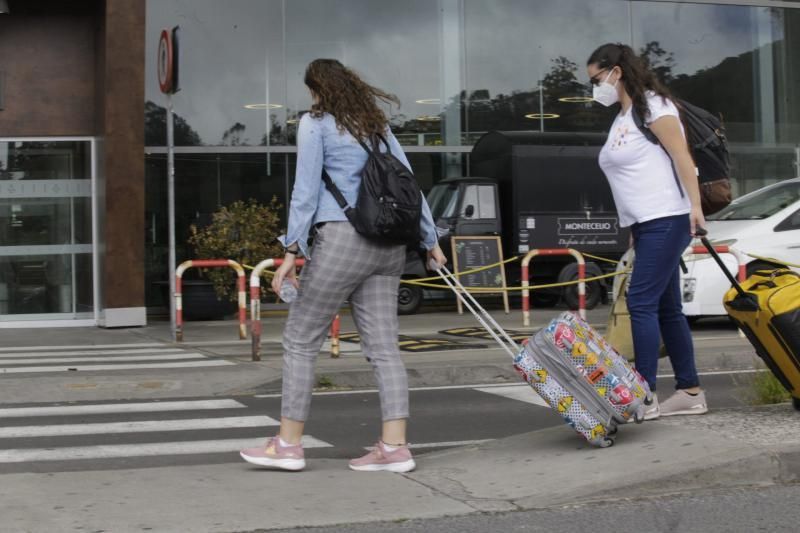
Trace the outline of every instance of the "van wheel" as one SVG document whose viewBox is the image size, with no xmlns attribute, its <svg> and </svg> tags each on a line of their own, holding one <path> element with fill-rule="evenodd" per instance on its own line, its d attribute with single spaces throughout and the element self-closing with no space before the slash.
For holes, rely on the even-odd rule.
<svg viewBox="0 0 800 533">
<path fill-rule="evenodd" d="M 585 306 L 588 311 L 596 307 L 602 298 L 602 293 L 605 289 L 601 283 L 595 281 L 586 284 Z M 579 304 L 578 285 L 572 285 L 564 288 L 563 295 L 564 301 L 569 309 L 578 309 Z M 577 273 L 572 279 L 572 281 L 577 281 Z"/>
<path fill-rule="evenodd" d="M 408 315 L 415 314 L 418 310 L 422 303 L 423 297 L 423 292 L 421 287 L 408 285 L 401 283 L 398 294 L 398 314 L 403 315 Z"/>
</svg>

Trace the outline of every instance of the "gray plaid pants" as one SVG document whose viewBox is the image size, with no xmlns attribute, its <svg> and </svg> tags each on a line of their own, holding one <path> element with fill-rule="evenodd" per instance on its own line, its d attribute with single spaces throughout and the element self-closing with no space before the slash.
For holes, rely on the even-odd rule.
<svg viewBox="0 0 800 533">
<path fill-rule="evenodd" d="M 375 244 L 358 234 L 349 222 L 327 222 L 316 235 L 310 259 L 302 270 L 298 298 L 291 306 L 283 337 L 283 349 L 282 417 L 297 421 L 305 421 L 308 416 L 314 383 L 314 365 L 333 319 L 344 302 L 349 298 L 354 319 L 366 358 L 373 366 L 379 388 L 383 421 L 409 417 L 407 373 L 399 352 L 398 339 L 397 297 L 400 277 L 405 265 L 405 246 Z"/>
</svg>

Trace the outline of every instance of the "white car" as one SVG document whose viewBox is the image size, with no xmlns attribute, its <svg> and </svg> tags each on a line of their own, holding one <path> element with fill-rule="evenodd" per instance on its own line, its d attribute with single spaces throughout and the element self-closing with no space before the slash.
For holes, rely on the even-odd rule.
<svg viewBox="0 0 800 533">
<path fill-rule="evenodd" d="M 727 245 L 745 254 L 748 275 L 761 268 L 775 268 L 781 261 L 800 266 L 800 177 L 773 184 L 745 195 L 733 201 L 729 206 L 707 218 L 708 239 L 715 245 Z M 706 316 L 727 314 L 722 303 L 724 295 L 732 286 L 710 255 L 686 253 L 683 257 L 689 273 L 682 274 L 683 308 L 684 314 L 691 319 Z M 721 254 L 722 258 L 735 277 L 738 272 L 738 263 L 731 254 Z M 792 268 L 800 273 L 800 268 Z"/>
</svg>

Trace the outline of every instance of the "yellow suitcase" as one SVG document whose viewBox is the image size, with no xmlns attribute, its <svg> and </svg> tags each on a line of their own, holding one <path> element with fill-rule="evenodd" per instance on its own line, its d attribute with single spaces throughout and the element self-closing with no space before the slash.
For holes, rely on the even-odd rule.
<svg viewBox="0 0 800 533">
<path fill-rule="evenodd" d="M 740 285 L 745 297 L 739 291 L 736 285 L 725 294 L 724 303 L 726 310 L 745 334 L 767 366 L 792 395 L 795 407 L 800 411 L 800 274 L 788 269 L 769 271 L 759 271 L 750 276 Z"/>
<path fill-rule="evenodd" d="M 724 265 L 711 244 L 703 236 L 701 240 L 732 283 L 732 288 L 725 294 L 723 302 L 728 313 L 744 333 L 756 350 L 758 355 L 792 396 L 794 407 L 800 411 L 800 274 L 788 269 L 758 271 L 739 284 Z"/>
</svg>

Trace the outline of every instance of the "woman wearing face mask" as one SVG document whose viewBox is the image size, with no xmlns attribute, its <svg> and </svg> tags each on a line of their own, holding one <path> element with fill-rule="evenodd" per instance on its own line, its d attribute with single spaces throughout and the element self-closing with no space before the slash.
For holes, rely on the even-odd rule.
<svg viewBox="0 0 800 533">
<path fill-rule="evenodd" d="M 629 46 L 618 44 L 605 44 L 593 52 L 587 62 L 587 72 L 593 86 L 593 98 L 605 107 L 620 103 L 620 110 L 611 127 L 608 138 L 600 153 L 599 163 L 611 186 L 621 226 L 631 228 L 635 258 L 627 298 L 631 321 L 636 367 L 655 393 L 660 339 L 664 341 L 676 378 L 676 392 L 659 405 L 657 396 L 644 417 L 651 420 L 660 416 L 700 414 L 708 411 L 705 396 L 699 385 L 691 333 L 682 310 L 679 267 L 680 258 L 698 228 L 704 225 L 696 170 L 686 142 L 678 111 L 668 91 Z M 635 124 L 634 112 L 657 138 L 660 144 L 651 143 Z"/>
<path fill-rule="evenodd" d="M 374 369 L 378 384 L 383 425 L 381 437 L 374 449 L 364 456 L 349 462 L 352 470 L 406 472 L 416 467 L 406 441 L 406 424 L 409 413 L 407 374 L 399 353 L 397 308 L 398 288 L 406 257 L 406 246 L 377 243 L 358 234 L 321 178 L 324 169 L 350 205 L 356 205 L 362 170 L 369 156 L 359 140 L 368 145 L 379 135 L 385 139 L 393 155 L 409 169 L 408 161 L 376 100 L 398 103 L 396 97 L 366 83 L 354 72 L 334 59 L 317 59 L 308 65 L 304 79 L 313 99 L 311 111 L 302 117 L 298 126 L 296 175 L 291 199 L 287 233 L 281 239 L 287 253 L 271 284 L 277 293 L 285 279 L 298 286 L 295 274 L 295 258 L 299 253 L 307 257 L 297 299 L 291 306 L 283 338 L 284 352 L 280 432 L 263 446 L 240 451 L 242 458 L 252 464 L 292 471 L 303 470 L 305 463 L 301 439 L 310 408 L 314 378 L 314 364 L 331 322 L 345 300 L 349 300 L 364 352 Z M 446 260 L 440 248 L 430 210 L 423 196 L 420 231 L 429 259 L 443 265 Z M 315 232 L 313 248 L 308 253 L 307 242 L 312 227 Z"/>
</svg>

